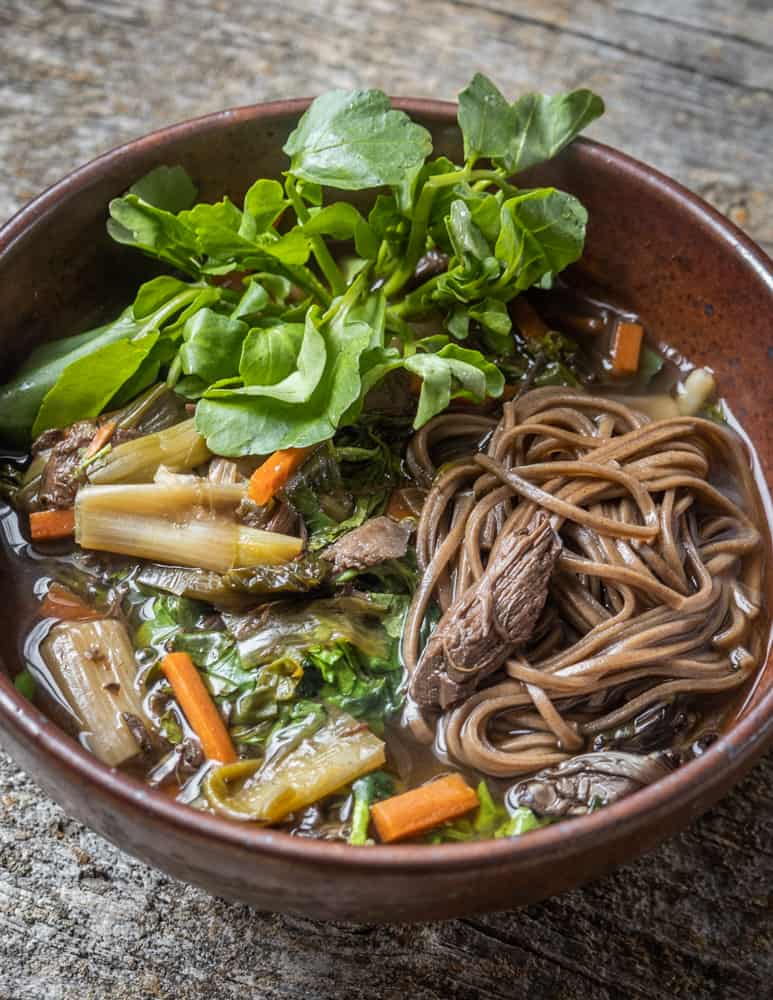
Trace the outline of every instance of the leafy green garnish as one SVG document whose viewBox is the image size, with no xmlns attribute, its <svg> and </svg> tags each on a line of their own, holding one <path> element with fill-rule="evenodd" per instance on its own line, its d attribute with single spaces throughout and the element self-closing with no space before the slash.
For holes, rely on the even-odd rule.
<svg viewBox="0 0 773 1000">
<path fill-rule="evenodd" d="M 378 90 L 332 91 L 313 101 L 283 146 L 290 163 L 283 180 L 258 178 L 239 204 L 225 197 L 214 203 L 196 202 L 196 185 L 181 167 L 159 166 L 110 203 L 108 230 L 113 239 L 182 272 L 190 281 L 164 276 L 142 288 L 133 306 L 109 326 L 35 352 L 22 375 L 0 390 L 0 425 L 11 440 L 101 413 L 163 377 L 186 399 L 197 400 L 196 426 L 216 454 L 235 456 L 317 444 L 360 419 L 368 392 L 393 372 L 403 368 L 423 382 L 414 425 L 419 427 L 458 398 L 479 402 L 502 392 L 503 379 L 496 362 L 515 353 L 507 302 L 529 286 L 549 287 L 557 274 L 581 255 L 587 215 L 575 197 L 552 188 L 519 189 L 511 176 L 556 154 L 604 110 L 602 100 L 585 89 L 551 97 L 528 93 L 512 104 L 480 73 L 460 95 L 458 119 L 464 141 L 464 164 L 432 154 L 431 136 Z M 368 214 L 346 201 L 324 201 L 331 188 L 346 191 L 375 190 Z M 429 250 L 447 255 L 447 268 L 424 276 L 416 265 Z M 348 241 L 355 254 L 338 263 L 326 241 Z M 437 332 L 429 336 L 413 323 L 429 315 L 437 320 Z"/>
<path fill-rule="evenodd" d="M 552 158 L 577 136 L 584 128 L 604 112 L 603 100 L 588 90 L 577 90 L 551 97 L 535 93 L 525 95 L 510 105 L 499 90 L 483 74 L 476 74 L 470 84 L 460 93 L 458 120 L 463 134 L 465 159 L 470 163 L 484 157 L 503 167 L 508 173 L 514 173 Z"/>
<path fill-rule="evenodd" d="M 345 190 L 357 190 L 401 183 L 405 177 L 418 169 L 432 148 L 430 135 L 424 128 L 416 124 L 402 111 L 392 110 L 387 95 L 375 90 L 350 92 L 335 90 L 322 95 L 313 102 L 289 137 L 282 150 L 290 157 L 290 172 L 300 179 Z"/>
</svg>

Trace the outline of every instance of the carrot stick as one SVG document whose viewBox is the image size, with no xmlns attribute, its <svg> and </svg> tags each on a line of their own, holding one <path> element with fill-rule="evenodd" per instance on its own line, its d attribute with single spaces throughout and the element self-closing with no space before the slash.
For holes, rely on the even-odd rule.
<svg viewBox="0 0 773 1000">
<path fill-rule="evenodd" d="M 111 439 L 116 429 L 117 425 L 117 421 L 107 421 L 98 428 L 92 439 L 87 447 L 83 457 L 84 461 L 96 455 Z"/>
<path fill-rule="evenodd" d="M 104 615 L 84 602 L 76 595 L 60 584 L 52 582 L 42 603 L 40 611 L 42 617 L 48 617 L 63 620 L 83 620 L 104 618 Z"/>
<path fill-rule="evenodd" d="M 389 843 L 422 834 L 447 821 L 458 817 L 479 806 L 477 793 L 470 788 L 459 774 L 453 774 L 394 797 L 375 803 L 371 808 L 371 816 L 382 843 Z"/>
<path fill-rule="evenodd" d="M 193 662 L 187 653 L 174 652 L 166 655 L 162 661 L 161 666 L 190 725 L 200 740 L 206 758 L 224 763 L 235 763 L 238 759 L 229 734 L 217 709 Z"/>
<path fill-rule="evenodd" d="M 612 353 L 612 369 L 617 374 L 634 374 L 638 371 L 641 347 L 644 331 L 642 326 L 638 323 L 620 322 L 616 328 Z"/>
<path fill-rule="evenodd" d="M 512 301 L 509 307 L 511 315 L 523 336 L 528 340 L 538 340 L 542 338 L 549 332 L 549 328 L 529 302 L 519 297 Z"/>
<path fill-rule="evenodd" d="M 75 515 L 74 508 L 54 509 L 30 513 L 29 521 L 31 538 L 35 541 L 59 539 L 70 537 L 74 534 L 75 522 Z"/>
<path fill-rule="evenodd" d="M 287 482 L 293 474 L 304 462 L 313 449 L 309 447 L 277 450 L 257 468 L 250 478 L 249 489 L 249 496 L 256 504 L 263 505 L 268 503 Z"/>
</svg>

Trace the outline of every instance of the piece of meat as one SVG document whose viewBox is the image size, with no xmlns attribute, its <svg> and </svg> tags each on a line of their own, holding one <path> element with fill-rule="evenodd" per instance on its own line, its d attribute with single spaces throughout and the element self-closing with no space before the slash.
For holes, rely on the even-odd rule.
<svg viewBox="0 0 773 1000">
<path fill-rule="evenodd" d="M 56 428 L 51 428 L 39 434 L 32 444 L 31 449 L 31 453 L 33 456 L 49 450 L 62 440 L 65 434 L 64 430 Z"/>
<path fill-rule="evenodd" d="M 425 646 L 410 682 L 410 694 L 420 706 L 447 708 L 471 694 L 487 676 L 499 668 L 514 651 L 529 640 L 546 601 L 549 581 L 562 545 L 546 517 L 527 532 L 509 534 L 503 537 L 480 580 L 467 589 L 446 611 Z"/>
<path fill-rule="evenodd" d="M 97 430 L 96 421 L 84 420 L 75 423 L 66 430 L 62 438 L 53 448 L 42 474 L 38 498 L 43 507 L 50 508 L 66 508 L 72 506 L 78 488 L 85 478 L 80 468 L 82 461 L 82 449 L 86 448 Z"/>
<path fill-rule="evenodd" d="M 82 467 L 84 454 L 102 421 L 84 420 L 77 422 L 62 430 L 47 431 L 40 435 L 32 447 L 38 451 L 52 449 L 42 474 L 38 498 L 45 508 L 66 508 L 72 506 L 78 489 L 87 479 Z M 131 428 L 117 428 L 107 442 L 113 447 L 139 436 L 139 432 Z"/>
<path fill-rule="evenodd" d="M 537 815 L 555 818 L 584 815 L 596 808 L 611 804 L 670 773 L 671 767 L 667 757 L 662 754 L 643 755 L 634 753 L 607 751 L 583 754 L 572 758 L 554 767 L 547 768 L 511 787 L 507 794 L 507 804 L 513 808 L 524 807 L 532 809 Z"/>
<path fill-rule="evenodd" d="M 369 520 L 359 527 L 345 534 L 323 551 L 323 558 L 331 563 L 336 574 L 348 569 L 363 570 L 388 560 L 400 558 L 406 554 L 412 526 L 408 521 L 395 521 L 385 515 Z"/>
</svg>

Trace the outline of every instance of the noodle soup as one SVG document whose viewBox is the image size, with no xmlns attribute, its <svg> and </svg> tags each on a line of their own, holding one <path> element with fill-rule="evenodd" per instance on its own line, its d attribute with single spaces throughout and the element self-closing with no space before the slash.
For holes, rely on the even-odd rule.
<svg viewBox="0 0 773 1000">
<path fill-rule="evenodd" d="M 110 235 L 162 261 L 168 272 L 141 286 L 133 303 L 111 324 L 42 349 L 0 393 L 0 415 L 7 440 L 30 443 L 4 467 L 6 546 L 25 601 L 19 611 L 25 664 L 16 685 L 109 766 L 123 768 L 191 807 L 311 837 L 366 843 L 459 841 L 518 836 L 565 818 L 587 814 L 653 783 L 708 746 L 763 661 L 769 625 L 760 587 L 768 540 L 746 449 L 728 422 L 714 378 L 647 336 L 647 322 L 597 289 L 580 290 L 557 274 L 583 250 L 584 209 L 556 189 L 519 190 L 499 153 L 480 151 L 458 167 L 441 157 L 406 175 L 409 190 L 376 172 L 360 185 L 390 189 L 375 197 L 367 217 L 343 201 L 320 205 L 307 133 L 327 105 L 311 109 L 286 147 L 292 166 L 286 182 L 257 180 L 240 209 L 228 201 L 193 205 L 192 182 L 177 168 L 162 168 L 110 205 Z M 419 167 L 424 140 L 403 117 L 401 157 Z M 555 242 L 533 235 L 538 214 Z M 585 91 L 561 97 L 591 107 Z M 482 83 L 465 92 L 468 111 Z"/>
</svg>

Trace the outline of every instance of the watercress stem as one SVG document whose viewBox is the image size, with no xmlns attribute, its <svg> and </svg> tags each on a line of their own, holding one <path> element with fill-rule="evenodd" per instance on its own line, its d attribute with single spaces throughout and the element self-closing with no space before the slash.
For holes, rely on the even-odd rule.
<svg viewBox="0 0 773 1000">
<path fill-rule="evenodd" d="M 441 187 L 452 185 L 467 179 L 470 172 L 466 169 L 430 176 L 424 184 L 415 207 L 404 264 L 393 273 L 385 287 L 385 292 L 388 298 L 397 293 L 410 278 L 424 250 L 428 225 L 435 193 Z"/>
<path fill-rule="evenodd" d="M 174 388 L 182 373 L 182 362 L 179 352 L 175 356 L 171 364 L 167 375 L 166 382 L 167 387 L 171 389 Z"/>
<path fill-rule="evenodd" d="M 334 295 L 342 295 L 346 288 L 345 281 L 322 236 L 314 235 L 309 238 L 312 251 Z M 288 174 L 285 185 L 287 194 L 292 204 L 299 222 L 302 225 L 309 220 L 310 214 L 307 207 L 298 192 L 293 178 Z"/>
</svg>

